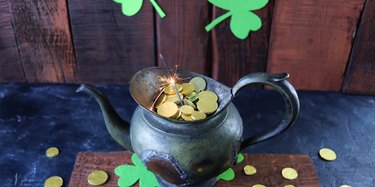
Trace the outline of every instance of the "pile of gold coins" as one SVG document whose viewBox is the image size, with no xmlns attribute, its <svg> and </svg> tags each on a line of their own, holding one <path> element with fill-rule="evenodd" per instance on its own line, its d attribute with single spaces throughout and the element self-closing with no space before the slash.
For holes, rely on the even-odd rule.
<svg viewBox="0 0 375 187">
<path fill-rule="evenodd" d="M 181 120 L 190 121 L 201 120 L 206 118 L 210 115 L 216 112 L 218 108 L 218 96 L 213 92 L 206 89 L 207 84 L 203 78 L 199 77 L 195 77 L 187 83 L 178 84 L 178 83 L 168 85 L 159 93 L 154 102 L 155 109 L 158 114 L 164 117 L 176 119 Z"/>
</svg>

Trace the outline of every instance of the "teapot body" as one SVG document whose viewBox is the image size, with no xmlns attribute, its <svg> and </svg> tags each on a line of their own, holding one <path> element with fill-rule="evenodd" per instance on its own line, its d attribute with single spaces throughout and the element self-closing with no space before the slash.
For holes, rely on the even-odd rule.
<svg viewBox="0 0 375 187">
<path fill-rule="evenodd" d="M 234 164 L 238 154 L 242 140 L 243 124 L 242 120 L 237 110 L 231 102 L 227 107 L 218 114 L 206 120 L 195 122 L 188 122 L 184 121 L 178 122 L 162 118 L 143 108 L 138 106 L 134 113 L 131 121 L 130 134 L 133 150 L 141 159 L 146 164 L 147 168 L 159 176 L 160 183 L 172 184 L 178 186 L 186 186 L 195 185 L 211 179 L 215 180 L 217 176 Z"/>
</svg>

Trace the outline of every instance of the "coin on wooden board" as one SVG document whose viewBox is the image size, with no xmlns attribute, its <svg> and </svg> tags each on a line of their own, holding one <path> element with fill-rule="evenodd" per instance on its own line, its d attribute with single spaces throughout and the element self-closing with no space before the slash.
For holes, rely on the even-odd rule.
<svg viewBox="0 0 375 187">
<path fill-rule="evenodd" d="M 87 180 L 90 185 L 98 186 L 103 184 L 107 182 L 108 178 L 108 176 L 107 172 L 106 172 L 102 170 L 96 170 L 92 172 L 88 175 Z"/>
<path fill-rule="evenodd" d="M 245 171 L 243 172 L 247 175 L 254 175 L 257 171 L 255 167 L 250 165 L 246 165 L 243 170 Z"/>
<path fill-rule="evenodd" d="M 336 160 L 337 156 L 335 152 L 331 149 L 327 148 L 322 148 L 319 152 L 320 157 L 324 159 L 324 160 L 331 161 Z"/>
<path fill-rule="evenodd" d="M 195 77 L 188 82 L 194 85 L 196 91 L 198 92 L 202 91 L 206 89 L 206 83 L 205 79 L 204 79 L 200 77 Z"/>
<path fill-rule="evenodd" d="M 284 178 L 289 180 L 293 180 L 297 178 L 298 176 L 298 175 L 297 171 L 293 168 L 287 167 L 288 168 L 284 168 L 281 173 Z"/>
<path fill-rule="evenodd" d="M 179 110 L 178 109 L 177 105 L 175 103 L 171 102 L 165 102 L 158 106 L 157 111 L 158 114 L 165 117 L 170 118 L 176 115 Z"/>
<path fill-rule="evenodd" d="M 61 177 L 57 176 L 54 176 L 50 177 L 45 181 L 44 186 L 45 187 L 61 187 L 63 184 L 63 179 Z"/>
<path fill-rule="evenodd" d="M 46 150 L 46 155 L 51 158 L 57 156 L 59 153 L 59 149 L 56 147 L 51 147 Z"/>
</svg>

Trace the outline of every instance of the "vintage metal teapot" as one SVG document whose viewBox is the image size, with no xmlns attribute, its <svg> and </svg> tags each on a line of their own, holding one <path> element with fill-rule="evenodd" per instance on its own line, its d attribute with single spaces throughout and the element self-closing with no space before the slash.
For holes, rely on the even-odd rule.
<svg viewBox="0 0 375 187">
<path fill-rule="evenodd" d="M 130 92 L 135 101 L 139 104 L 132 117 L 130 124 L 122 120 L 112 107 L 108 99 L 98 90 L 91 85 L 83 84 L 76 91 L 82 91 L 94 97 L 101 107 L 107 128 L 112 137 L 123 147 L 136 153 L 148 168 L 157 175 L 161 186 L 212 186 L 216 181 L 218 175 L 233 165 L 239 152 L 250 145 L 266 140 L 284 131 L 294 123 L 299 113 L 299 101 L 296 91 L 287 80 L 288 74 L 284 73 L 280 74 L 255 73 L 245 76 L 238 81 L 232 89 L 208 77 L 188 71 L 178 70 L 179 77 L 203 77 L 207 83 L 207 89 L 215 92 L 219 98 L 219 108 L 214 114 L 204 120 L 192 122 L 182 121 L 161 117 L 149 109 L 153 102 L 154 94 L 159 90 L 161 82 L 158 77 L 166 74 L 164 69 L 156 67 L 142 70 L 136 73 L 130 82 Z M 254 83 L 260 83 L 272 86 L 276 90 L 281 93 L 285 101 L 286 107 L 284 118 L 275 128 L 254 137 L 242 138 L 243 122 L 237 110 L 231 101 L 238 93 L 241 88 Z"/>
</svg>

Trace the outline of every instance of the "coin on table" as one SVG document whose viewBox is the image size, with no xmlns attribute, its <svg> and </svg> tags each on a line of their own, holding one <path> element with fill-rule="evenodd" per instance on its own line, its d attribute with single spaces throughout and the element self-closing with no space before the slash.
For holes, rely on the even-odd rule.
<svg viewBox="0 0 375 187">
<path fill-rule="evenodd" d="M 90 185 L 98 186 L 103 184 L 107 182 L 108 178 L 108 174 L 105 171 L 101 170 L 96 170 L 92 172 L 88 175 L 87 180 Z"/>
<path fill-rule="evenodd" d="M 176 94 L 174 86 L 175 85 L 178 91 L 181 91 L 182 90 L 182 86 L 179 84 L 168 84 L 170 85 L 166 86 L 164 92 L 169 95 Z"/>
<path fill-rule="evenodd" d="M 206 114 L 211 114 L 215 112 L 218 108 L 218 105 L 216 101 L 210 100 L 203 100 L 199 99 L 198 103 L 197 101 L 197 106 L 198 110 Z"/>
<path fill-rule="evenodd" d="M 218 97 L 214 92 L 210 91 L 206 91 L 208 90 L 204 91 L 203 91 L 199 93 L 199 100 L 208 100 L 212 101 L 217 102 L 218 98 Z"/>
<path fill-rule="evenodd" d="M 251 187 L 267 187 L 264 185 L 260 184 L 256 184 Z"/>
<path fill-rule="evenodd" d="M 298 176 L 298 174 L 296 170 L 292 168 L 288 167 L 286 169 L 285 167 L 282 171 L 282 176 L 286 179 L 293 180 L 297 178 Z"/>
<path fill-rule="evenodd" d="M 158 106 L 157 111 L 158 114 L 165 117 L 169 118 L 175 116 L 179 110 L 178 109 L 177 105 L 175 103 L 171 102 L 166 101 L 168 102 L 162 103 L 162 104 Z"/>
<path fill-rule="evenodd" d="M 243 170 L 245 171 L 243 172 L 247 175 L 254 175 L 257 171 L 255 167 L 250 165 L 246 165 Z"/>
<path fill-rule="evenodd" d="M 192 117 L 190 116 L 192 115 L 186 115 L 182 114 L 181 117 L 183 119 L 186 121 L 193 121 Z"/>
<path fill-rule="evenodd" d="M 56 147 L 51 147 L 46 150 L 46 155 L 51 158 L 57 156 L 59 153 L 59 149 Z"/>
<path fill-rule="evenodd" d="M 200 77 L 196 77 L 192 79 L 191 79 L 189 83 L 193 84 L 195 88 L 196 91 L 199 92 L 205 90 L 206 86 L 206 82 L 205 79 L 204 79 Z"/>
<path fill-rule="evenodd" d="M 184 105 L 180 107 L 180 112 L 181 110 L 182 114 L 187 115 L 191 115 L 194 110 L 195 109 L 191 106 L 187 105 Z"/>
<path fill-rule="evenodd" d="M 286 185 L 283 187 L 296 187 L 293 185 Z"/>
<path fill-rule="evenodd" d="M 189 95 L 195 91 L 195 86 L 193 84 L 189 83 L 183 83 L 182 86 L 181 94 L 185 95 Z"/>
<path fill-rule="evenodd" d="M 50 177 L 45 181 L 44 186 L 45 187 L 61 187 L 63 184 L 63 179 L 61 177 L 57 176 L 54 176 Z"/>
<path fill-rule="evenodd" d="M 191 118 L 194 120 L 201 120 L 206 118 L 206 114 L 202 112 L 198 111 L 193 111 L 191 115 Z"/>
<path fill-rule="evenodd" d="M 320 157 L 324 159 L 324 160 L 331 161 L 336 160 L 337 156 L 335 152 L 331 149 L 327 148 L 322 148 L 319 152 Z"/>
</svg>

